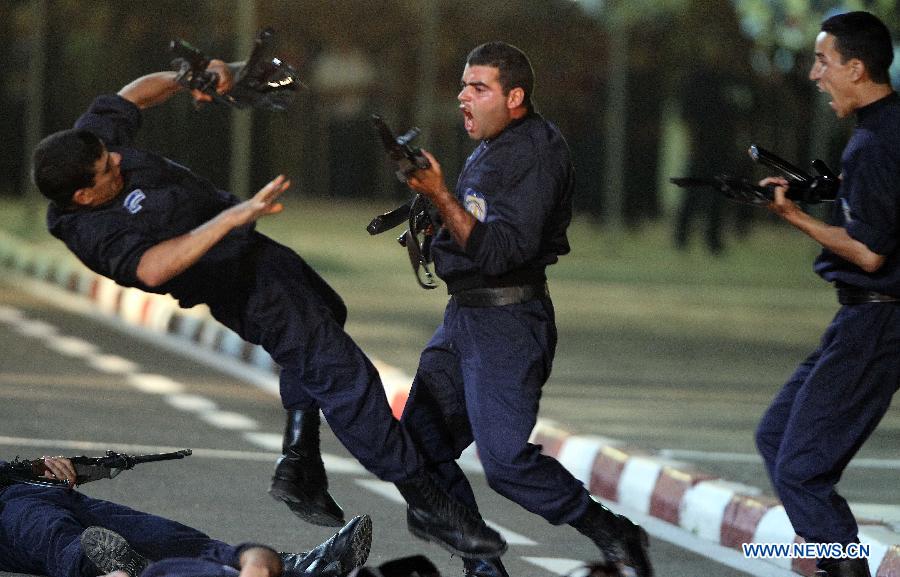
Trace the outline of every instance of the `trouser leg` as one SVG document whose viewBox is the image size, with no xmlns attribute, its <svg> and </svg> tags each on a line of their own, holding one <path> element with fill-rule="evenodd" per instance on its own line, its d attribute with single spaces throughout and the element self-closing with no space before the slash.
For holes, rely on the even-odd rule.
<svg viewBox="0 0 900 577">
<path fill-rule="evenodd" d="M 558 461 L 540 453 L 540 447 L 527 442 L 536 423 L 542 386 L 549 376 L 556 345 L 556 334 L 552 305 L 547 298 L 516 305 L 484 308 L 457 307 L 457 329 L 452 342 L 459 346 L 462 373 L 465 384 L 465 401 L 475 440 L 488 483 L 496 491 L 554 524 L 570 523 L 584 512 L 589 500 L 587 490 Z"/>
<path fill-rule="evenodd" d="M 798 392 L 803 385 L 821 355 L 821 351 L 817 349 L 798 367 L 776 396 L 762 417 L 757 427 L 755 435 L 756 445 L 765 465 L 771 482 L 776 487 L 775 466 L 784 438 L 784 433 L 793 410 Z"/>
<path fill-rule="evenodd" d="M 83 555 L 79 540 L 84 527 L 76 515 L 77 499 L 73 493 L 61 488 L 46 488 L 23 485 L 16 485 L 5 489 L 0 507 L 0 566 L 3 571 L 44 575 L 51 577 L 90 577 L 99 573 Z"/>
<path fill-rule="evenodd" d="M 857 540 L 857 524 L 846 501 L 836 492 L 835 487 L 846 466 L 880 421 L 900 383 L 900 369 L 896 352 L 900 347 L 900 306 L 873 304 L 846 306 L 841 309 L 823 339 L 820 356 L 797 392 L 774 466 L 773 477 L 777 492 L 797 533 L 809 542 L 836 542 L 846 545 Z"/>
<path fill-rule="evenodd" d="M 445 337 L 445 327 L 441 326 L 421 354 L 420 361 L 401 420 L 416 444 L 434 475 L 448 492 L 471 509 L 477 512 L 477 505 L 474 494 L 466 477 L 456 461 L 473 440 L 466 409 L 462 378 L 458 357 L 452 345 Z"/>
</svg>

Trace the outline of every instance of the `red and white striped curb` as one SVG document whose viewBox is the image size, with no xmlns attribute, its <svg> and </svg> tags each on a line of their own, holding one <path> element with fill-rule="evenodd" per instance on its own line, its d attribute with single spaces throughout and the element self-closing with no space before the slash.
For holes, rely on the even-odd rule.
<svg viewBox="0 0 900 577">
<path fill-rule="evenodd" d="M 803 542 L 795 534 L 784 510 L 777 500 L 763 496 L 758 488 L 726 481 L 693 468 L 687 464 L 659 457 L 637 449 L 625 447 L 614 441 L 600 437 L 575 435 L 546 422 L 539 422 L 532 435 L 532 442 L 543 446 L 542 452 L 557 459 L 598 497 L 620 503 L 638 511 L 674 524 L 700 537 L 727 547 L 739 549 L 743 543 L 780 543 Z M 900 577 L 900 545 L 896 545 L 898 535 L 883 523 L 860 520 L 860 541 L 870 546 L 870 567 L 875 571 L 875 577 Z M 776 565 L 811 577 L 815 572 L 814 559 L 768 559 Z"/>
<path fill-rule="evenodd" d="M 542 452 L 557 459 L 595 495 L 668 522 L 700 537 L 727 547 L 740 549 L 742 543 L 786 543 L 802 541 L 794 532 L 782 506 L 776 500 L 763 496 L 758 488 L 726 481 L 698 470 L 685 463 L 675 461 L 602 437 L 576 435 L 548 421 L 539 420 L 530 441 L 542 446 Z M 93 302 L 99 310 L 133 325 L 185 339 L 213 352 L 225 355 L 274 374 L 279 371 L 263 348 L 248 343 L 213 319 L 205 308 L 181 309 L 171 297 L 121 287 L 108 279 L 97 275 L 70 258 L 51 258 L 30 246 L 0 232 L 0 266 L 62 287 Z M 883 523 L 860 520 L 860 541 L 870 546 L 870 567 L 877 572 L 873 577 L 900 577 L 900 546 L 897 533 Z M 399 418 L 408 397 L 411 379 L 399 369 L 375 360 L 392 412 Z M 769 559 L 772 563 L 810 577 L 815 573 L 814 560 Z"/>
</svg>

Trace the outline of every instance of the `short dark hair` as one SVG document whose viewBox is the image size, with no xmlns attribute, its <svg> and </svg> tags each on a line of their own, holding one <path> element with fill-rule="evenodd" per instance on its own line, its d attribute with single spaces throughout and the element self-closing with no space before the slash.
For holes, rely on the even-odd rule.
<svg viewBox="0 0 900 577">
<path fill-rule="evenodd" d="M 835 48 L 841 56 L 843 62 L 855 58 L 863 62 L 871 79 L 878 84 L 890 84 L 889 71 L 894 55 L 890 32 L 882 21 L 870 13 L 862 11 L 856 11 L 836 15 L 824 20 L 821 30 L 835 37 Z"/>
<path fill-rule="evenodd" d="M 534 74 L 532 66 L 528 58 L 522 50 L 505 42 L 495 41 L 482 44 L 473 49 L 467 57 L 466 64 L 470 66 L 489 66 L 497 68 L 499 72 L 499 81 L 505 95 L 509 93 L 513 88 L 520 87 L 524 92 L 523 104 L 530 110 L 532 109 L 532 95 L 534 87 Z"/>
<path fill-rule="evenodd" d="M 104 143 L 100 138 L 88 130 L 70 129 L 54 133 L 43 139 L 34 150 L 32 158 L 32 180 L 43 195 L 59 207 L 66 207 L 71 204 L 73 195 L 78 189 L 93 186 L 95 181 L 95 163 L 103 155 Z"/>
</svg>

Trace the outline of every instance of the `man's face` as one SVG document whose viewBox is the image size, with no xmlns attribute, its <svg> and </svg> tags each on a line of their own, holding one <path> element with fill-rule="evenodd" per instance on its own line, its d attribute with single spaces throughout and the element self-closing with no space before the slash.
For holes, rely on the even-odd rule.
<svg viewBox="0 0 900 577">
<path fill-rule="evenodd" d="M 114 152 L 109 152 L 105 147 L 99 159 L 94 163 L 94 185 L 88 188 L 79 189 L 74 196 L 74 201 L 79 205 L 91 207 L 104 205 L 120 194 L 124 186 L 124 179 L 120 170 L 121 154 Z"/>
<path fill-rule="evenodd" d="M 836 37 L 824 31 L 818 34 L 815 44 L 815 55 L 816 59 L 809 73 L 810 80 L 814 81 L 820 91 L 828 93 L 832 99 L 829 104 L 839 118 L 843 118 L 853 113 L 858 106 L 854 80 L 858 73 L 859 61 L 854 59 L 843 62 L 841 55 L 835 47 Z"/>
<path fill-rule="evenodd" d="M 457 97 L 464 117 L 464 127 L 470 138 L 474 140 L 490 139 L 495 137 L 513 120 L 508 96 L 503 94 L 503 90 L 499 80 L 499 71 L 496 67 L 477 65 L 472 66 L 466 65 L 461 80 L 461 90 Z"/>
</svg>

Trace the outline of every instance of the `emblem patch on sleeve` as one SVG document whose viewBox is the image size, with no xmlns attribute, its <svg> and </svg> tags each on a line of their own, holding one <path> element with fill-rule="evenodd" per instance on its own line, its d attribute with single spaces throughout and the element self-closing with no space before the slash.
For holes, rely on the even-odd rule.
<svg viewBox="0 0 900 577">
<path fill-rule="evenodd" d="M 853 218 L 849 204 L 846 198 L 841 198 L 841 206 L 845 221 L 848 224 L 853 222 Z"/>
<path fill-rule="evenodd" d="M 126 196 L 123 203 L 124 208 L 131 214 L 135 214 L 143 208 L 141 202 L 146 198 L 146 194 L 140 189 L 135 189 Z"/>
<path fill-rule="evenodd" d="M 464 201 L 464 209 L 481 222 L 485 221 L 487 214 L 487 204 L 484 195 L 468 187 L 465 192 Z"/>
</svg>

